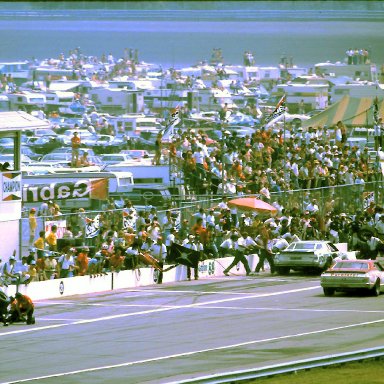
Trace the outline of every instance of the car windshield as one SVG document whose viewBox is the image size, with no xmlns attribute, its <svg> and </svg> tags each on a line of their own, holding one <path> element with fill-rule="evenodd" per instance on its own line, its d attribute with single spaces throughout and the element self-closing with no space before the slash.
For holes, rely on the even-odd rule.
<svg viewBox="0 0 384 384">
<path fill-rule="evenodd" d="M 360 262 L 353 262 L 339 261 L 334 265 L 333 269 L 350 269 L 363 270 L 367 270 L 369 269 L 369 265 L 368 263 Z"/>
<path fill-rule="evenodd" d="M 286 249 L 291 250 L 310 250 L 321 249 L 321 244 L 317 244 L 312 242 L 297 242 L 290 244 L 288 248 Z"/>
</svg>

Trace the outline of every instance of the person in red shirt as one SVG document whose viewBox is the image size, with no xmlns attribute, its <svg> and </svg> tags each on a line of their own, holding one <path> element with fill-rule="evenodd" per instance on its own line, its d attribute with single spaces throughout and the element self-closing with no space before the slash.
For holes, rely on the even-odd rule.
<svg viewBox="0 0 384 384">
<path fill-rule="evenodd" d="M 71 166 L 74 167 L 78 166 L 79 162 L 79 149 L 81 144 L 81 140 L 79 136 L 78 137 L 78 132 L 74 132 L 72 139 L 71 137 L 72 156 Z"/>
<path fill-rule="evenodd" d="M 199 235 L 200 239 L 200 240 L 204 246 L 207 243 L 208 237 L 207 229 L 203 226 L 203 219 L 199 217 L 198 219 L 197 217 L 196 223 L 192 226 L 191 230 L 192 234 L 197 235 Z"/>
<path fill-rule="evenodd" d="M 11 306 L 9 319 L 10 323 L 18 321 L 26 321 L 27 324 L 35 324 L 35 319 L 33 315 L 34 311 L 34 305 L 31 299 L 26 295 L 21 294 L 20 292 L 16 292 L 15 298 L 10 297 L 11 302 Z"/>
<path fill-rule="evenodd" d="M 87 274 L 88 270 L 89 259 L 88 255 L 89 251 L 89 248 L 85 246 L 85 247 L 82 248 L 81 252 L 79 252 L 76 258 L 77 275 L 79 276 L 83 276 Z"/>
<path fill-rule="evenodd" d="M 124 251 L 123 248 L 119 247 L 116 247 L 114 251 L 115 251 L 111 256 L 109 260 L 110 264 L 110 268 L 112 272 L 118 272 L 123 268 L 124 264 L 125 256 L 122 255 Z"/>
</svg>

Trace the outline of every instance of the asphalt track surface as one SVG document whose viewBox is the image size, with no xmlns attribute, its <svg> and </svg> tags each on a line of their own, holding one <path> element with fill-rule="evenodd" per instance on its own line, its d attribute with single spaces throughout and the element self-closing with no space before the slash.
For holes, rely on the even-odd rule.
<svg viewBox="0 0 384 384">
<path fill-rule="evenodd" d="M 268 366 L 286 362 L 380 346 L 384 338 L 384 295 L 373 297 L 361 294 L 339 294 L 330 298 L 323 295 L 318 276 L 291 275 L 283 277 L 262 273 L 256 276 L 234 276 L 168 284 L 40 301 L 36 303 L 36 324 L 28 326 L 20 323 L 0 328 L 0 383 L 37 382 L 41 383 L 170 383 L 206 375 Z"/>
</svg>

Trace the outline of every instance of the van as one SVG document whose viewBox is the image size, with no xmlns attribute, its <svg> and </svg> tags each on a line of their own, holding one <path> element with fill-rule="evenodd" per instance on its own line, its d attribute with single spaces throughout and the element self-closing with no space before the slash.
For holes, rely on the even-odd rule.
<svg viewBox="0 0 384 384">
<path fill-rule="evenodd" d="M 172 206 L 172 196 L 168 188 L 161 184 L 141 184 L 139 185 L 134 185 L 131 191 L 123 194 L 110 194 L 111 197 L 121 200 L 125 200 L 129 199 L 135 207 L 140 206 L 153 206 L 159 209 L 166 209 Z"/>
</svg>

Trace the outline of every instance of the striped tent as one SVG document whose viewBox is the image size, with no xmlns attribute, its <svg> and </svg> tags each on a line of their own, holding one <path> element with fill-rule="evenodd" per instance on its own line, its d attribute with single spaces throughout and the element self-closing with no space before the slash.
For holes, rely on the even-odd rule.
<svg viewBox="0 0 384 384">
<path fill-rule="evenodd" d="M 347 126 L 351 127 L 355 126 L 366 127 L 373 126 L 373 109 L 374 97 L 369 97 L 357 98 L 348 96 L 344 96 L 341 100 L 335 103 L 322 112 L 303 122 L 303 128 L 324 126 L 331 127 L 335 125 L 338 121 L 342 121 Z M 384 99 L 378 99 L 379 116 L 384 116 Z"/>
</svg>

